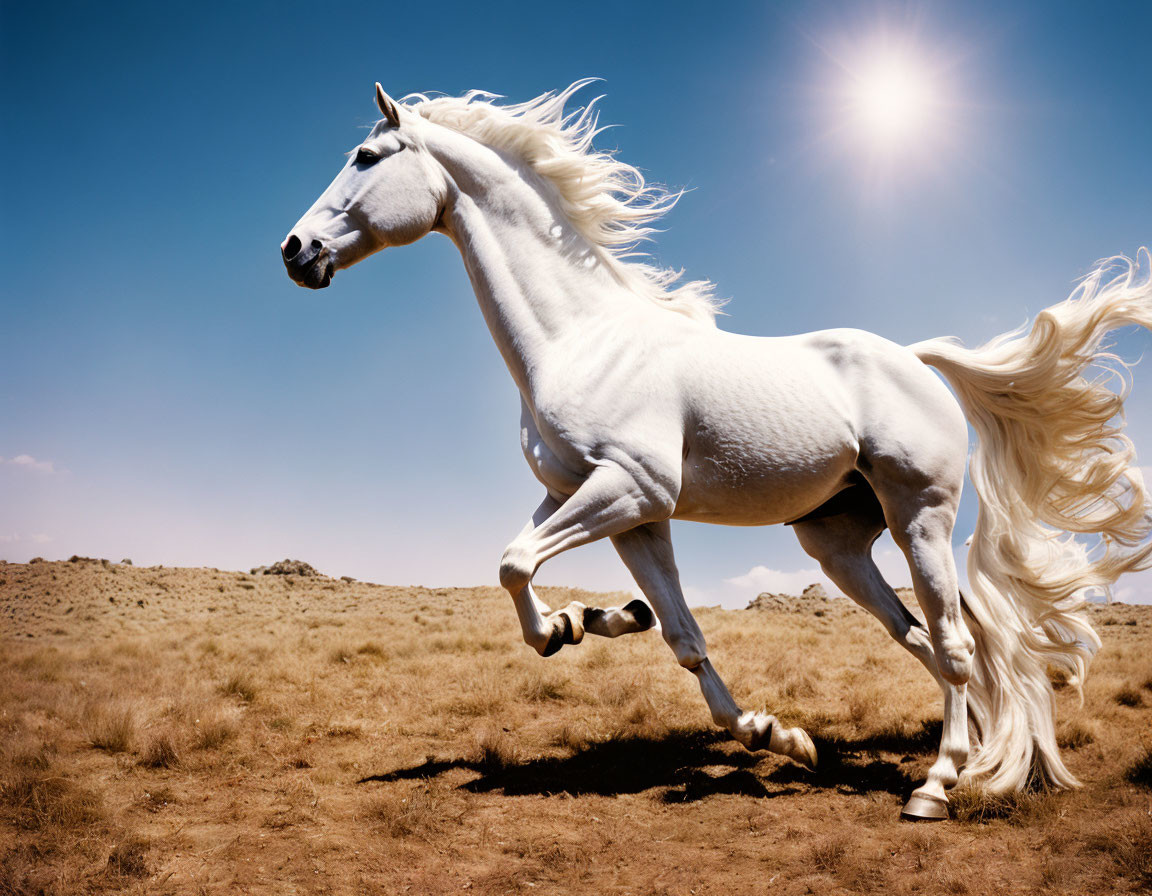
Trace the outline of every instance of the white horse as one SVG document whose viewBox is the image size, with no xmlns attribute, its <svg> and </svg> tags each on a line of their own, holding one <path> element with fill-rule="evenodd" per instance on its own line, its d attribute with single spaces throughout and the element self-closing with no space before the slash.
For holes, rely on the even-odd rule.
<svg viewBox="0 0 1152 896">
<path fill-rule="evenodd" d="M 532 578 L 543 562 L 564 551 L 608 536 L 648 600 L 679 663 L 696 675 L 714 720 L 750 750 L 767 749 L 814 768 L 817 756 L 809 735 L 764 713 L 741 711 L 708 659 L 704 637 L 684 601 L 672 552 L 670 518 L 733 525 L 792 524 L 802 545 L 840 589 L 875 616 L 929 671 L 944 691 L 944 721 L 939 757 L 904 809 L 907 818 L 947 818 L 947 791 L 964 775 L 992 791 L 1019 789 L 1036 773 L 1055 786 L 1075 786 L 1055 741 L 1050 664 L 1079 682 L 1100 641 L 1079 611 L 1085 587 L 1106 587 L 1122 573 L 1152 563 L 1152 517 L 1132 446 L 1116 421 L 1124 396 L 1083 377 L 1108 330 L 1130 323 L 1152 328 L 1152 286 L 1126 258 L 1098 268 L 1068 300 L 1041 313 L 1030 332 L 1009 333 L 974 351 L 942 338 L 903 347 L 864 331 L 834 330 L 783 338 L 758 338 L 719 331 L 709 285 L 639 262 L 628 252 L 677 197 L 646 185 L 637 170 L 592 147 L 597 122 L 590 107 L 566 114 L 565 102 L 587 82 L 513 106 L 477 90 L 459 98 L 414 95 L 397 104 L 375 85 L 382 118 L 281 246 L 288 274 L 303 287 L 322 288 L 341 270 L 386 247 L 408 244 L 435 230 L 459 247 L 485 319 L 522 397 L 521 442 L 526 459 L 548 494 L 504 554 L 498 575 L 515 602 L 525 641 L 545 657 L 590 633 L 610 637 L 654 627 L 652 614 L 641 600 L 611 610 L 572 605 L 554 613 L 532 593 Z M 950 543 L 969 449 L 965 413 L 979 439 L 969 468 L 981 505 L 969 557 L 970 594 L 961 597 Z M 871 546 L 886 526 L 907 558 L 926 627 L 908 612 L 872 563 Z M 1090 555 L 1070 533 L 1100 533 L 1109 549 Z M 949 381 L 960 403 L 929 368 L 929 363 Z"/>
</svg>

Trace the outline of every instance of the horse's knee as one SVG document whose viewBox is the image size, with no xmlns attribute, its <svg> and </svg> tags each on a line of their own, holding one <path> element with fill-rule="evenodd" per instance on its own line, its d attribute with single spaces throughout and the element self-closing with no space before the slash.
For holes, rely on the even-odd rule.
<svg viewBox="0 0 1152 896">
<path fill-rule="evenodd" d="M 665 640 L 674 653 L 679 664 L 685 668 L 691 670 L 695 669 L 707 659 L 706 646 L 703 636 L 698 632 L 688 632 L 665 629 L 664 634 Z"/>
<path fill-rule="evenodd" d="M 500 564 L 499 575 L 500 584 L 514 596 L 529 584 L 535 571 L 533 559 L 531 552 L 517 542 L 513 542 L 505 551 Z"/>
</svg>

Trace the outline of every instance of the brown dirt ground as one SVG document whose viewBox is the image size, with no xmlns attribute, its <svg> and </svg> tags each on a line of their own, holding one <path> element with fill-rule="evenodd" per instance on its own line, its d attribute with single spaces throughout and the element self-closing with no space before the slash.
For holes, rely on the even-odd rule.
<svg viewBox="0 0 1152 896">
<path fill-rule="evenodd" d="M 900 823 L 898 809 L 930 765 L 939 730 L 940 696 L 928 677 L 869 617 L 844 600 L 769 603 L 755 611 L 699 610 L 713 660 L 743 706 L 770 710 L 817 736 L 823 767 L 814 775 L 770 754 L 750 755 L 712 728 L 696 685 L 653 632 L 606 642 L 592 637 L 544 661 L 521 642 L 510 602 L 500 589 L 399 588 L 300 576 L 258 576 L 208 569 L 146 568 L 81 560 L 0 565 L 0 894 L 449 893 L 801 894 L 805 893 L 1092 894 L 1150 892 L 1152 877 L 1152 608 L 1115 605 L 1091 609 L 1104 643 L 1079 706 L 1069 687 L 1059 690 L 1060 737 L 1082 790 L 999 801 L 957 795 L 953 820 L 928 826 Z M 575 598 L 600 605 L 620 600 L 563 589 L 541 589 L 555 607 Z"/>
</svg>

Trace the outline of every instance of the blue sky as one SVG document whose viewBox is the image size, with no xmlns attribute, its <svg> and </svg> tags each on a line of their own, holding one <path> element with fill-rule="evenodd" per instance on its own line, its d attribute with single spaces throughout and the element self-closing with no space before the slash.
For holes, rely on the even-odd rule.
<svg viewBox="0 0 1152 896">
<path fill-rule="evenodd" d="M 1074 3 L 388 4 L 237 3 L 0 5 L 3 126 L 0 130 L 0 231 L 7 261 L 0 299 L 0 559 L 92 555 L 155 564 L 244 568 L 295 555 L 328 572 L 383 582 L 444 585 L 494 582 L 499 555 L 541 497 L 518 449 L 518 397 L 482 322 L 456 250 L 440 236 L 371 258 L 320 293 L 299 289 L 285 277 L 277 246 L 376 117 L 371 84 L 379 79 L 391 93 L 488 89 L 519 101 L 590 75 L 604 77 L 602 121 L 620 124 L 599 139 L 658 182 L 689 189 L 652 250 L 661 261 L 714 280 L 731 301 L 723 328 L 766 335 L 854 325 L 903 342 L 952 333 L 973 344 L 1012 328 L 1065 295 L 1098 258 L 1152 243 L 1150 5 L 1141 3 Z M 857 57 L 877 44 L 910 46 L 945 91 L 938 127 L 889 164 L 878 164 L 846 119 L 842 91 Z M 762 587 L 809 580 L 812 566 L 788 531 L 676 525 L 680 570 L 694 600 L 742 604 Z M 541 571 L 540 582 L 630 588 L 628 576 L 606 544 L 561 556 Z M 1152 375 L 1137 367 L 1130 431 L 1152 458 Z M 1147 334 L 1123 333 L 1119 343 L 1130 358 L 1152 347 Z M 972 530 L 972 499 L 964 504 L 956 540 Z"/>
</svg>

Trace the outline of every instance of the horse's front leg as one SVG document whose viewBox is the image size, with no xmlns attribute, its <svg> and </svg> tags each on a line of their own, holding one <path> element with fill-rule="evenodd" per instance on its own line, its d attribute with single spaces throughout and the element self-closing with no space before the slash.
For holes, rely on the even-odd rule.
<svg viewBox="0 0 1152 896">
<path fill-rule="evenodd" d="M 576 602 L 555 613 L 535 596 L 530 581 L 542 563 L 561 552 L 615 534 L 656 519 L 667 519 L 675 505 L 675 490 L 649 476 L 636 476 L 613 464 L 598 467 L 571 497 L 562 503 L 549 495 L 540 505 L 529 524 L 506 549 L 500 566 L 500 581 L 513 597 L 525 641 L 545 657 L 553 654 L 565 644 L 579 643 L 585 632 L 610 637 L 646 630 L 656 624 L 650 609 L 640 600 L 633 601 L 621 608 L 595 609 Z"/>
<path fill-rule="evenodd" d="M 669 521 L 664 520 L 638 527 L 613 537 L 613 544 L 655 610 L 661 624 L 664 638 L 674 652 L 679 663 L 696 676 L 715 723 L 725 728 L 749 750 L 766 749 L 788 757 L 809 768 L 815 768 L 817 760 L 816 750 L 808 734 L 800 728 L 785 729 L 774 716 L 764 713 L 742 711 L 707 657 L 704 635 L 687 606 L 681 589 L 672 546 Z"/>
</svg>

